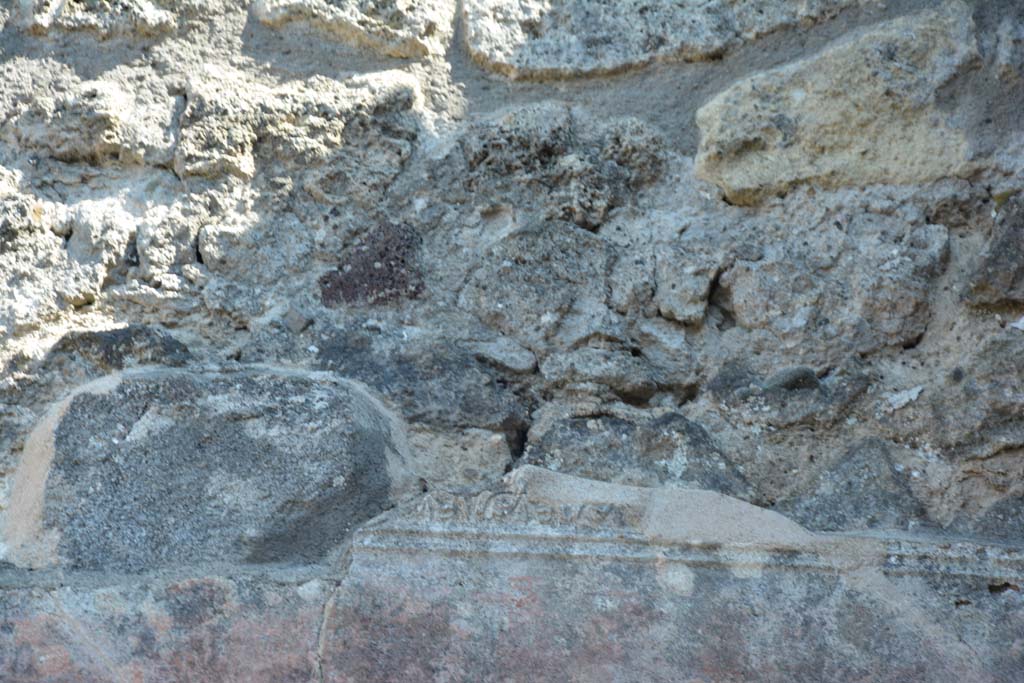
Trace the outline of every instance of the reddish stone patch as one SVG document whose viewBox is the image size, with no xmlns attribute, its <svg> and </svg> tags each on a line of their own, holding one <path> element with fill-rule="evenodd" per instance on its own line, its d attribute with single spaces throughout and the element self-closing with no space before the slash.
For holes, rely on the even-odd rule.
<svg viewBox="0 0 1024 683">
<path fill-rule="evenodd" d="M 154 586 L 49 591 L 37 590 L 8 590 L 0 594 L 0 681 L 7 683 L 45 683 L 129 681 L 133 683 L 188 681 L 308 683 L 315 670 L 316 637 L 324 599 L 304 600 L 295 587 L 256 584 L 217 578 L 204 578 Z"/>
<path fill-rule="evenodd" d="M 423 282 L 418 263 L 420 237 L 414 230 L 406 226 L 384 224 L 371 234 L 361 243 L 348 250 L 336 269 L 325 274 L 319 280 L 322 303 L 328 307 L 337 307 L 344 304 L 382 304 L 405 298 L 415 298 L 423 292 Z"/>
</svg>

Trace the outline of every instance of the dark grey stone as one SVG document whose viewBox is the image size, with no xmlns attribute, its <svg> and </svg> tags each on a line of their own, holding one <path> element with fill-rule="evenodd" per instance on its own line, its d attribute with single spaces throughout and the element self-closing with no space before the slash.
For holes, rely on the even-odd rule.
<svg viewBox="0 0 1024 683">
<path fill-rule="evenodd" d="M 763 386 L 766 391 L 777 390 L 789 391 L 818 389 L 821 385 L 814 370 L 807 367 L 796 367 L 781 371 L 771 376 L 764 382 Z"/>
<path fill-rule="evenodd" d="M 315 562 L 344 540 L 354 526 L 388 508 L 396 489 L 387 465 L 395 455 L 390 418 L 360 390 L 322 375 L 253 368 L 222 372 L 150 371 L 128 374 L 108 393 L 84 391 L 73 399 L 55 430 L 55 453 L 45 492 L 44 525 L 60 532 L 59 556 L 71 568 L 137 571 L 159 566 L 218 560 L 254 562 Z"/>
<path fill-rule="evenodd" d="M 718 399 L 726 401 L 745 398 L 754 390 L 759 380 L 758 376 L 751 368 L 741 361 L 728 361 L 706 385 L 707 390 Z"/>
<path fill-rule="evenodd" d="M 967 285 L 966 298 L 969 303 L 980 306 L 993 306 L 1024 303 L 1024 198 L 1019 197 L 1010 201 L 999 213 L 992 237 Z"/>
<path fill-rule="evenodd" d="M 743 498 L 751 497 L 750 488 L 744 476 L 730 460 L 725 457 L 712 437 L 703 426 L 677 413 L 670 413 L 646 422 L 636 423 L 617 417 L 572 418 L 559 421 L 534 444 L 530 445 L 525 456 L 527 462 L 566 473 L 610 482 L 649 486 L 672 483 L 716 491 Z"/>
<path fill-rule="evenodd" d="M 809 528 L 827 531 L 904 528 L 911 522 L 916 523 L 927 519 L 924 508 L 913 495 L 908 484 L 910 473 L 898 471 L 893 462 L 888 443 L 880 439 L 868 438 L 852 446 L 834 468 L 823 473 L 815 490 L 797 498 L 779 503 L 776 509 Z"/>
<path fill-rule="evenodd" d="M 515 437 L 527 426 L 528 403 L 503 373 L 488 364 L 478 361 L 470 350 L 435 342 L 394 344 L 374 333 L 355 330 L 339 330 L 319 345 L 317 360 L 319 366 L 362 381 L 384 395 L 400 407 L 403 415 L 409 421 L 445 427 L 489 429 Z"/>
<path fill-rule="evenodd" d="M 763 379 L 741 361 L 731 361 L 725 364 L 715 377 L 709 382 L 707 388 L 719 401 L 731 406 L 751 405 L 759 409 L 767 423 L 779 429 L 799 425 L 831 425 L 868 389 L 872 376 L 855 360 L 847 360 L 820 379 L 813 368 L 800 366 L 781 370 Z"/>
<path fill-rule="evenodd" d="M 55 346 L 51 354 L 63 353 L 74 354 L 104 370 L 118 370 L 132 364 L 158 364 L 168 366 L 182 366 L 193 358 L 187 347 L 164 330 L 141 324 L 131 324 L 126 327 L 112 330 L 73 332 L 66 334 Z"/>
</svg>

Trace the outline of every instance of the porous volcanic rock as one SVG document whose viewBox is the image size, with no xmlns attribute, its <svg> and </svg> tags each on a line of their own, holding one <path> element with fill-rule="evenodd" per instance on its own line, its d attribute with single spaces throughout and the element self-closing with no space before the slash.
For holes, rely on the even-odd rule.
<svg viewBox="0 0 1024 683">
<path fill-rule="evenodd" d="M 419 2 L 396 2 L 392 0 L 255 0 L 252 10 L 262 23 L 272 26 L 279 26 L 288 22 L 303 21 L 325 30 L 328 34 L 357 47 L 370 48 L 391 56 L 411 58 L 444 52 L 452 34 L 452 23 L 456 3 L 452 0 L 430 0 Z"/>
<path fill-rule="evenodd" d="M 966 132 L 935 104 L 939 89 L 979 59 L 969 7 L 959 0 L 952 0 L 933 10 L 897 20 L 842 39 L 815 56 L 740 81 L 704 105 L 696 115 L 702 141 L 697 157 L 697 173 L 719 185 L 731 202 L 750 204 L 768 194 L 783 192 L 795 183 L 813 181 L 827 186 L 864 185 L 875 183 L 923 183 L 944 177 L 966 175 L 973 169 Z"/>
<path fill-rule="evenodd" d="M 0 4 L 0 682 L 90 681 L 897 681 L 1021 683 L 1024 623 L 1024 8 L 1019 0 L 19 0 Z"/>
<path fill-rule="evenodd" d="M 858 0 L 829 0 L 810 2 L 750 3 L 721 0 L 704 1 L 556 0 L 543 2 L 488 0 L 468 0 L 463 7 L 467 46 L 474 60 L 487 68 L 512 78 L 558 78 L 609 73 L 663 59 L 706 60 L 719 57 L 728 49 L 785 26 L 806 25 L 835 14 Z"/>
</svg>

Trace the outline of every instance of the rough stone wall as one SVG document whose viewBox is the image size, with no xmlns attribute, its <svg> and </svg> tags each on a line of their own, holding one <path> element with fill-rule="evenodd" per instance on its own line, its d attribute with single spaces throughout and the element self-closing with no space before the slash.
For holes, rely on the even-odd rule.
<svg viewBox="0 0 1024 683">
<path fill-rule="evenodd" d="M 1024 448 L 1024 4 L 1017 0 L 8 0 L 0 5 L 0 681 L 1024 680 Z M 512 496 L 512 512 L 499 512 L 480 496 Z"/>
</svg>

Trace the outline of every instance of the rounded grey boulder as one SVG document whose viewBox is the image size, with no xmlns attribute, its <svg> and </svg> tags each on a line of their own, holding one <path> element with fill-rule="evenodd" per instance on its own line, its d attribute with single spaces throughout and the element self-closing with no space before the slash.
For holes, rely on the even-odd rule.
<svg viewBox="0 0 1024 683">
<path fill-rule="evenodd" d="M 15 483 L 14 502 L 2 532 L 9 556 L 18 564 L 132 572 L 193 562 L 316 562 L 345 539 L 353 527 L 385 510 L 415 478 L 404 474 L 404 434 L 398 421 L 357 385 L 328 374 L 255 366 L 202 372 L 151 368 L 111 375 L 82 387 L 55 407 L 30 436 Z"/>
</svg>

